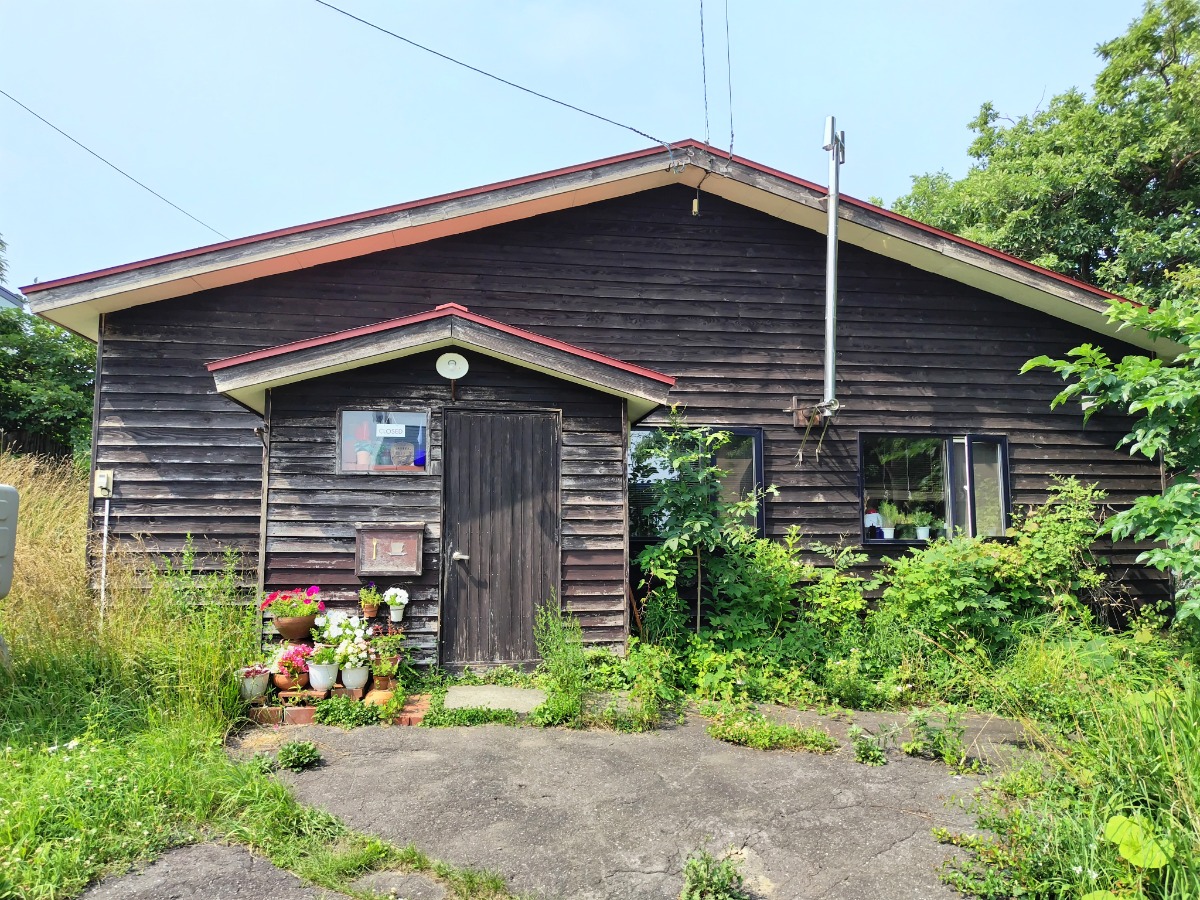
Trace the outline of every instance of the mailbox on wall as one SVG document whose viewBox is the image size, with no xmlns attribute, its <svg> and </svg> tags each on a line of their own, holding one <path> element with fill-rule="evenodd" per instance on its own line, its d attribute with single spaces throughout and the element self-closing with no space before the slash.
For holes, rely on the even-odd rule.
<svg viewBox="0 0 1200 900">
<path fill-rule="evenodd" d="M 408 522 L 404 523 L 380 524 L 374 523 L 358 525 L 356 529 L 356 574 L 360 576 L 413 576 L 422 574 L 424 522 Z"/>
</svg>

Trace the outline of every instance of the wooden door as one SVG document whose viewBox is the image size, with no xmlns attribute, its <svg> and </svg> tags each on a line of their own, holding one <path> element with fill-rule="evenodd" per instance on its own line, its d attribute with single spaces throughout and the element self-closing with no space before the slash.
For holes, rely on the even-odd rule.
<svg viewBox="0 0 1200 900">
<path fill-rule="evenodd" d="M 443 538 L 443 601 L 441 617 L 441 663 L 447 667 L 530 662 L 538 659 L 532 631 L 535 610 L 558 591 L 560 561 L 559 476 L 560 421 L 557 412 L 446 410 L 444 423 Z"/>
</svg>

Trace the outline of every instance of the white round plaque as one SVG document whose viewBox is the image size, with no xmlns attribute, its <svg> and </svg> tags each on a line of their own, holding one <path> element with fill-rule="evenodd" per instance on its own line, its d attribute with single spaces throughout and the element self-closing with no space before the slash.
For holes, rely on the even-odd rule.
<svg viewBox="0 0 1200 900">
<path fill-rule="evenodd" d="M 465 357 L 457 353 L 449 352 L 441 355 L 437 360 L 436 367 L 438 374 L 447 379 L 454 380 L 461 378 L 467 374 L 469 365 Z"/>
</svg>

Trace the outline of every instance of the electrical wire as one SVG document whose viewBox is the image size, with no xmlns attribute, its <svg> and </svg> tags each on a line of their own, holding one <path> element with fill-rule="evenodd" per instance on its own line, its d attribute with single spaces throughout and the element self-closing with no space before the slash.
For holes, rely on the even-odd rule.
<svg viewBox="0 0 1200 900">
<path fill-rule="evenodd" d="M 710 135 L 706 61 L 705 31 L 704 10 L 704 0 L 699 0 L 702 71 L 703 96 L 704 102 L 705 143 L 710 144 Z"/>
<path fill-rule="evenodd" d="M 51 128 L 124 177 L 186 216 L 223 239 L 228 239 L 227 236 L 151 188 L 93 150 L 2 89 L 0 93 Z"/>
<path fill-rule="evenodd" d="M 666 141 L 631 126 L 516 83 L 450 56 L 360 17 L 325 0 L 313 0 L 318 4 L 421 50 L 459 66 L 536 97 L 626 130 L 662 145 L 670 151 L 672 146 Z"/>
<path fill-rule="evenodd" d="M 725 81 L 730 87 L 730 161 L 733 161 L 733 65 L 731 61 L 732 55 L 730 48 L 730 0 L 725 0 Z"/>
</svg>

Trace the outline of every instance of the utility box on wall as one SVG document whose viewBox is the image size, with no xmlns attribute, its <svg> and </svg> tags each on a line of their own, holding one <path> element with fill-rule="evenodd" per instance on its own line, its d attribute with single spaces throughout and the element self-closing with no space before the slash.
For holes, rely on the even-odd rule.
<svg viewBox="0 0 1200 900">
<path fill-rule="evenodd" d="M 361 524 L 356 527 L 356 574 L 360 576 L 416 576 L 422 574 L 424 522 L 408 522 L 387 524 Z"/>
</svg>

